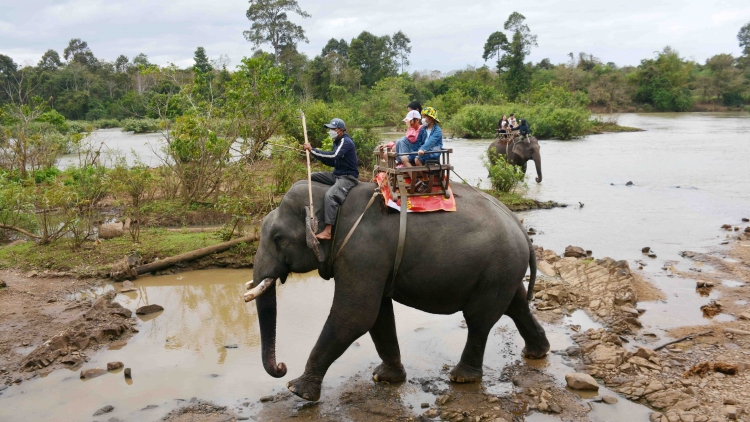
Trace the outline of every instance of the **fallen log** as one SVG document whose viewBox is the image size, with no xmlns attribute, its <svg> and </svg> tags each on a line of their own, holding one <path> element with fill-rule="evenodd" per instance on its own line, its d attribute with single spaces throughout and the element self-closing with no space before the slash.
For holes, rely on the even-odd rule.
<svg viewBox="0 0 750 422">
<path fill-rule="evenodd" d="M 139 275 L 164 269 L 184 261 L 189 261 L 197 259 L 226 250 L 241 243 L 253 242 L 259 240 L 259 235 L 253 235 L 247 236 L 218 244 L 202 248 L 178 255 L 149 263 L 134 268 L 135 272 Z"/>
<path fill-rule="evenodd" d="M 654 351 L 658 351 L 662 349 L 667 346 L 681 342 L 687 340 L 691 340 L 695 337 L 703 336 L 711 334 L 713 334 L 713 330 L 711 330 L 701 333 L 691 334 L 672 341 L 668 342 L 657 347 L 652 350 Z"/>
</svg>

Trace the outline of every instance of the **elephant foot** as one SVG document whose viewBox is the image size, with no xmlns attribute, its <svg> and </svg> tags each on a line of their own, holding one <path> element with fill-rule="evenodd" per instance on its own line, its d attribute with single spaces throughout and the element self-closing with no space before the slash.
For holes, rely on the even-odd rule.
<svg viewBox="0 0 750 422">
<path fill-rule="evenodd" d="M 450 381 L 458 383 L 476 383 L 482 381 L 482 371 L 481 367 L 477 369 L 471 368 L 461 362 L 450 371 Z"/>
<path fill-rule="evenodd" d="M 310 380 L 303 375 L 303 376 L 288 382 L 287 387 L 289 391 L 302 398 L 309 401 L 316 401 L 320 399 L 321 385 L 321 381 Z"/>
<path fill-rule="evenodd" d="M 543 359 L 547 354 L 550 349 L 549 343 L 547 341 L 546 344 L 541 345 L 534 347 L 530 347 L 529 345 L 525 346 L 522 352 L 522 356 L 528 359 Z"/>
<path fill-rule="evenodd" d="M 405 369 L 401 363 L 395 364 L 388 364 L 384 362 L 373 370 L 373 377 L 374 381 L 379 382 L 397 383 L 405 381 L 406 377 Z"/>
</svg>

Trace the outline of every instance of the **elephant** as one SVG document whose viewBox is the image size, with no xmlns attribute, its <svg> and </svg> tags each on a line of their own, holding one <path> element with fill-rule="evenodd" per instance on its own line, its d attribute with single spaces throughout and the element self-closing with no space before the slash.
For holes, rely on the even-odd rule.
<svg viewBox="0 0 750 422">
<path fill-rule="evenodd" d="M 516 135 L 509 145 L 500 141 L 499 137 L 488 146 L 488 156 L 494 163 L 494 157 L 497 155 L 505 156 L 507 151 L 511 155 L 506 158 L 506 162 L 523 167 L 522 170 L 526 174 L 528 160 L 534 160 L 537 173 L 536 182 L 541 184 L 542 180 L 541 158 L 540 149 L 537 138 L 529 136 L 527 141 L 518 135 Z"/>
<path fill-rule="evenodd" d="M 308 401 L 317 401 L 320 397 L 322 381 L 329 367 L 356 339 L 369 332 L 382 363 L 373 370 L 374 381 L 396 383 L 406 380 L 406 373 L 401 360 L 392 301 L 430 313 L 447 315 L 462 311 L 468 328 L 468 337 L 459 362 L 449 374 L 453 382 L 481 382 L 485 346 L 492 327 L 505 314 L 512 319 L 525 342 L 524 355 L 529 358 L 544 358 L 550 346 L 543 328 L 531 313 L 529 303 L 536 275 L 536 257 L 530 241 L 517 218 L 499 201 L 466 185 L 451 186 L 457 201 L 457 212 L 409 213 L 403 257 L 392 285 L 399 232 L 399 213 L 386 207 L 378 196 L 374 207 L 366 208 L 377 186 L 373 183 L 361 182 L 351 190 L 340 208 L 333 240 L 321 241 L 320 248 L 325 257 L 319 258 L 306 244 L 306 207 L 309 203 L 307 181 L 299 181 L 285 194 L 279 206 L 264 217 L 260 239 L 253 264 L 254 282 L 247 284 L 268 289 L 255 298 L 260 330 L 263 367 L 269 375 L 279 378 L 287 374 L 287 366 L 276 359 L 277 279 L 283 285 L 290 273 L 304 273 L 317 270 L 321 277 L 335 280 L 335 291 L 330 313 L 300 377 L 286 383 L 291 392 Z M 315 209 L 320 210 L 328 187 L 313 181 L 312 192 Z M 342 250 L 341 245 L 358 218 L 362 218 Z M 527 267 L 531 267 L 528 295 L 523 283 Z M 316 211 L 317 220 L 322 222 L 322 215 Z"/>
</svg>

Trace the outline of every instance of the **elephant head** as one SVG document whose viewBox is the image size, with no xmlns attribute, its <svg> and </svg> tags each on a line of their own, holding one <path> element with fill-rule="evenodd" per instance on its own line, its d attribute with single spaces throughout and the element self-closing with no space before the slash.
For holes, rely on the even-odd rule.
<svg viewBox="0 0 750 422">
<path fill-rule="evenodd" d="M 276 279 L 280 280 L 283 285 L 290 272 L 305 273 L 318 268 L 319 264 L 314 252 L 306 246 L 305 225 L 305 200 L 307 196 L 307 187 L 305 182 L 295 184 L 286 194 L 279 207 L 267 215 L 262 223 L 261 236 L 253 264 L 254 284 L 257 288 L 262 284 L 271 284 L 267 289 L 261 289 L 255 298 L 258 314 L 261 338 L 262 360 L 264 368 L 269 375 L 279 378 L 284 376 L 287 371 L 285 363 L 276 363 L 276 324 L 277 316 Z"/>
<path fill-rule="evenodd" d="M 507 149 L 508 155 L 505 160 L 511 164 L 522 166 L 525 173 L 526 167 L 526 163 L 530 160 L 534 161 L 537 173 L 536 182 L 540 184 L 542 180 L 541 159 L 540 148 L 538 141 L 535 137 L 522 138 L 517 136 L 514 141 L 509 144 L 503 143 L 496 139 L 488 148 L 488 154 L 491 160 L 495 155 L 501 155 L 505 156 Z"/>
</svg>

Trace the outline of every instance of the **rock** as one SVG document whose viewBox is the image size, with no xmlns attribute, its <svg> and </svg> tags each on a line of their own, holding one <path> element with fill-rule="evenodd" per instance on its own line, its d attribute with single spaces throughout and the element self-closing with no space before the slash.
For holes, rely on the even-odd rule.
<svg viewBox="0 0 750 422">
<path fill-rule="evenodd" d="M 565 351 L 567 355 L 571 357 L 580 356 L 582 352 L 580 347 L 576 346 L 571 346 L 565 349 Z"/>
<path fill-rule="evenodd" d="M 423 415 L 424 417 L 429 418 L 436 418 L 438 415 L 438 413 L 436 409 L 428 409 Z"/>
<path fill-rule="evenodd" d="M 450 394 L 442 394 L 444 395 L 440 395 L 435 401 L 435 405 L 442 406 L 449 402 L 449 401 L 453 399 L 453 396 Z"/>
<path fill-rule="evenodd" d="M 630 363 L 638 366 L 656 370 L 661 370 L 661 367 L 641 357 L 637 356 L 633 356 L 627 361 Z"/>
<path fill-rule="evenodd" d="M 657 255 L 653 252 L 648 252 L 647 256 L 652 259 L 657 258 Z"/>
<path fill-rule="evenodd" d="M 557 275 L 557 272 L 549 262 L 542 260 L 541 260 L 537 262 L 537 269 L 541 272 L 546 276 L 553 277 Z"/>
<path fill-rule="evenodd" d="M 132 375 L 131 368 L 125 368 L 124 371 L 124 377 L 127 379 L 131 379 L 132 377 Z"/>
<path fill-rule="evenodd" d="M 722 229 L 727 230 L 732 230 L 732 226 L 729 224 L 723 224 L 721 227 Z"/>
<path fill-rule="evenodd" d="M 162 306 L 154 304 L 150 304 L 152 305 L 147 305 L 140 307 L 136 310 L 136 314 L 139 315 L 145 315 L 165 310 Z"/>
<path fill-rule="evenodd" d="M 649 359 L 657 354 L 657 353 L 650 349 L 640 346 L 639 345 L 637 350 L 634 354 L 634 356 L 640 357 L 645 359 Z"/>
<path fill-rule="evenodd" d="M 744 313 L 740 313 L 739 318 L 741 320 L 750 320 L 750 312 L 742 312 Z"/>
<path fill-rule="evenodd" d="M 682 400 L 676 403 L 671 409 L 684 411 L 688 411 L 695 408 L 699 407 L 699 403 L 693 398 L 689 398 L 689 399 Z"/>
<path fill-rule="evenodd" d="M 557 404 L 555 403 L 553 403 L 549 405 L 549 409 L 551 413 L 559 414 L 562 412 L 562 408 Z"/>
<path fill-rule="evenodd" d="M 599 386 L 595 379 L 589 375 L 584 373 L 570 373 L 565 375 L 565 378 L 568 386 L 573 389 L 578 390 L 591 390 L 595 391 L 599 389 Z"/>
<path fill-rule="evenodd" d="M 114 407 L 110 405 L 107 405 L 98 410 L 93 414 L 93 416 L 97 416 L 108 413 L 112 412 L 114 409 Z"/>
<path fill-rule="evenodd" d="M 98 237 L 101 239 L 111 239 L 117 237 L 123 236 L 124 232 L 121 223 L 105 223 L 100 226 L 98 232 Z"/>
<path fill-rule="evenodd" d="M 586 252 L 583 248 L 574 246 L 567 246 L 564 253 L 564 257 L 583 258 L 587 257 Z"/>
<path fill-rule="evenodd" d="M 692 397 L 676 389 L 668 389 L 666 390 L 658 391 L 646 396 L 646 399 L 653 408 L 660 409 L 664 409 L 672 407 L 677 403 L 683 400 L 692 399 Z"/>
<path fill-rule="evenodd" d="M 652 380 L 648 385 L 645 390 L 644 389 L 643 395 L 648 395 L 655 392 L 659 391 L 664 390 L 665 387 L 660 381 L 656 380 Z"/>
<path fill-rule="evenodd" d="M 141 411 L 149 410 L 154 409 L 160 407 L 157 405 L 147 405 L 147 406 L 141 409 Z"/>
<path fill-rule="evenodd" d="M 618 308 L 622 311 L 637 317 L 641 314 L 637 310 L 631 307 L 625 306 L 621 306 Z"/>
<path fill-rule="evenodd" d="M 229 345 L 225 345 L 224 348 L 229 349 L 235 349 L 239 347 L 237 344 L 227 344 Z"/>
<path fill-rule="evenodd" d="M 267 402 L 272 401 L 274 397 L 272 396 L 264 396 L 260 398 L 260 402 L 264 402 L 263 403 Z"/>
<path fill-rule="evenodd" d="M 744 229 L 744 233 L 746 233 L 750 234 L 750 226 L 749 226 Z"/>
<path fill-rule="evenodd" d="M 615 397 L 611 396 L 602 396 L 602 401 L 607 404 L 616 404 L 618 401 Z"/>
<path fill-rule="evenodd" d="M 744 222 L 750 222 L 750 219 L 748 218 L 742 218 L 741 221 Z"/>
<path fill-rule="evenodd" d="M 652 412 L 649 414 L 649 418 L 650 422 L 661 422 L 661 417 L 662 419 L 663 414 L 659 412 Z"/>
<path fill-rule="evenodd" d="M 115 362 L 111 362 L 107 363 L 107 370 L 116 370 L 121 368 L 124 366 L 122 362 L 116 361 Z"/>
<path fill-rule="evenodd" d="M 107 372 L 106 370 L 99 368 L 94 368 L 92 369 L 82 370 L 80 374 L 80 379 L 91 379 L 106 374 Z"/>
<path fill-rule="evenodd" d="M 0 288 L 5 288 L 7 287 L 7 283 L 4 280 L 0 279 Z"/>
<path fill-rule="evenodd" d="M 646 253 L 650 252 L 651 248 L 647 246 L 642 248 L 642 253 Z"/>
<path fill-rule="evenodd" d="M 732 420 L 737 420 L 739 415 L 741 413 L 739 408 L 735 406 L 731 405 L 727 405 L 729 406 L 725 406 L 722 410 L 722 415 L 726 417 L 727 419 Z"/>
<path fill-rule="evenodd" d="M 750 335 L 750 331 L 741 330 L 737 329 L 728 328 L 724 328 L 723 330 L 725 334 L 726 333 L 738 335 Z"/>
<path fill-rule="evenodd" d="M 120 293 L 124 293 L 129 292 L 136 291 L 135 284 L 128 280 L 124 280 L 123 283 L 122 290 L 121 288 Z"/>
<path fill-rule="evenodd" d="M 628 186 L 632 186 L 635 184 L 631 181 L 629 181 L 624 185 Z"/>
<path fill-rule="evenodd" d="M 422 403 L 421 403 L 420 407 L 423 408 L 428 408 L 430 407 L 429 403 L 424 402 Z"/>
</svg>

